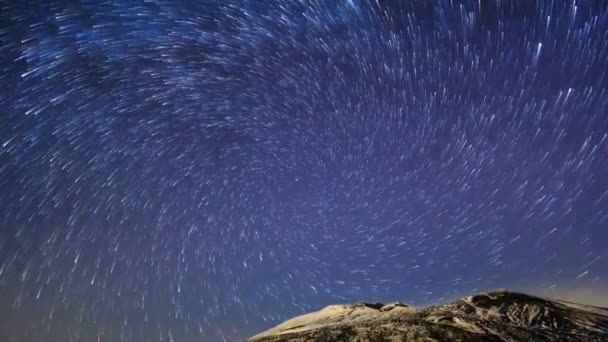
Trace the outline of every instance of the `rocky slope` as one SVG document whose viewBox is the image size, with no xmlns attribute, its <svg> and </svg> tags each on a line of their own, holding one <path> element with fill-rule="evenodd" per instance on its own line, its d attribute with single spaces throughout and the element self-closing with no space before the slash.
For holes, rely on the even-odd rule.
<svg viewBox="0 0 608 342">
<path fill-rule="evenodd" d="M 495 291 L 463 298 L 451 303 L 423 308 L 416 308 L 400 303 L 386 305 L 379 303 L 362 303 L 351 305 L 331 305 L 321 310 L 294 318 L 249 339 L 250 342 L 301 341 L 476 341 L 608 341 L 608 309 L 559 301 L 549 300 L 525 294 L 506 291 Z"/>
</svg>

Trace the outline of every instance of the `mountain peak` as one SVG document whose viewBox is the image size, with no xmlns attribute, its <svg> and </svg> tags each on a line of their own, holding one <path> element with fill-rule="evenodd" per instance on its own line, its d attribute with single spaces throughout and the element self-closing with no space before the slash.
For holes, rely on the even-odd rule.
<svg viewBox="0 0 608 342">
<path fill-rule="evenodd" d="M 450 303 L 420 308 L 415 308 L 399 302 L 391 304 L 373 303 L 366 303 L 330 305 L 318 311 L 293 318 L 248 340 L 252 342 L 271 341 L 472 341 L 608 341 L 608 309 L 556 300 L 551 300 L 527 294 L 501 289 L 465 297 Z"/>
</svg>

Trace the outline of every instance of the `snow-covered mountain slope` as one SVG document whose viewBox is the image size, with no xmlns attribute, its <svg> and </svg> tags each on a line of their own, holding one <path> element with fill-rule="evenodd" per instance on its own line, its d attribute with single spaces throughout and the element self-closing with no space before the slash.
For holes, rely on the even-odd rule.
<svg viewBox="0 0 608 342">
<path fill-rule="evenodd" d="M 248 341 L 420 341 L 599 341 L 608 341 L 608 309 L 560 301 L 545 299 L 525 294 L 506 291 L 495 291 L 466 297 L 451 303 L 423 308 L 415 308 L 399 303 L 386 305 L 379 303 L 362 303 L 350 305 L 331 305 L 319 311 L 296 317 L 251 338 Z"/>
</svg>

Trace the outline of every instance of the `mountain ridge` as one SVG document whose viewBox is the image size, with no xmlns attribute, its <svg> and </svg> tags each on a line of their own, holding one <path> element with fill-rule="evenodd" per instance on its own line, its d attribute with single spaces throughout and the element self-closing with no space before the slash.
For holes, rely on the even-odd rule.
<svg viewBox="0 0 608 342">
<path fill-rule="evenodd" d="M 548 299 L 524 293 L 500 289 L 468 296 L 448 303 L 417 308 L 399 302 L 390 304 L 376 303 L 337 304 L 328 306 L 320 310 L 295 317 L 245 340 L 249 342 L 308 341 L 490 341 L 494 342 L 539 341 L 608 341 L 608 308 L 599 307 L 558 300 Z"/>
</svg>

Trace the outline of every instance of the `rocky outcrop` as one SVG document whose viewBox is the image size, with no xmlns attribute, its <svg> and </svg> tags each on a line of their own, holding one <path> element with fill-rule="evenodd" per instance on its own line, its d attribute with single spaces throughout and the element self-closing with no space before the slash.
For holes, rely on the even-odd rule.
<svg viewBox="0 0 608 342">
<path fill-rule="evenodd" d="M 350 305 L 331 305 L 319 311 L 296 317 L 249 339 L 250 342 L 300 341 L 477 341 L 592 341 L 597 342 L 608 341 L 608 309 L 560 301 L 545 299 L 525 294 L 506 291 L 495 291 L 466 297 L 448 304 L 420 308 L 416 308 L 400 303 L 386 305 L 379 303 L 362 303 Z"/>
</svg>

